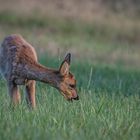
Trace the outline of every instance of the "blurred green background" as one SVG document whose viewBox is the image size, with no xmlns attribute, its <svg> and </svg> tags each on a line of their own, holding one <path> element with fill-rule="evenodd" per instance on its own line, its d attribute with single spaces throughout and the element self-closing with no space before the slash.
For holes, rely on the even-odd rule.
<svg viewBox="0 0 140 140">
<path fill-rule="evenodd" d="M 38 55 L 47 53 L 51 56 L 63 56 L 66 52 L 70 52 L 73 54 L 74 60 L 85 60 L 99 65 L 103 64 L 111 66 L 119 66 L 127 68 L 140 69 L 140 54 L 139 56 L 140 48 L 139 44 L 140 42 L 140 0 L 38 0 L 4 0 L 6 1 L 0 0 L 0 40 L 2 40 L 5 36 L 10 34 L 17 33 L 22 34 L 26 40 L 30 42 L 38 51 Z"/>
</svg>

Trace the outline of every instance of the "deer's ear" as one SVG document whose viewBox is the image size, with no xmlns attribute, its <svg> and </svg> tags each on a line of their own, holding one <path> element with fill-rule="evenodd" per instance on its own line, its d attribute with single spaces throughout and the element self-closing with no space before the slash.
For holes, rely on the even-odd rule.
<svg viewBox="0 0 140 140">
<path fill-rule="evenodd" d="M 61 75 L 63 75 L 64 76 L 69 74 L 70 63 L 71 59 L 71 55 L 72 54 L 68 53 L 65 58 L 61 65 L 59 70 Z"/>
</svg>

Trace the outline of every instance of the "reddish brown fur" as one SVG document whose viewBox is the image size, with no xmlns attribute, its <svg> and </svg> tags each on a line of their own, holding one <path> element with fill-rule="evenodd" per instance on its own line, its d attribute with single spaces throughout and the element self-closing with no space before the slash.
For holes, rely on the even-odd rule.
<svg viewBox="0 0 140 140">
<path fill-rule="evenodd" d="M 58 70 L 51 69 L 44 66 L 38 63 L 37 58 L 36 52 L 32 46 L 24 40 L 22 36 L 20 35 L 11 35 L 7 37 L 6 37 L 2 43 L 0 49 L 0 70 L 7 83 L 9 94 L 14 105 L 19 103 L 20 101 L 20 95 L 18 87 L 18 85 L 25 85 L 26 89 L 27 100 L 28 104 L 32 106 L 33 108 L 36 106 L 35 99 L 35 81 L 39 81 L 47 83 L 54 87 L 58 89 L 67 100 L 71 100 L 73 99 L 78 100 L 79 98 L 76 91 L 76 81 L 74 77 L 69 71 L 71 55 L 69 54 L 68 53 Z"/>
</svg>

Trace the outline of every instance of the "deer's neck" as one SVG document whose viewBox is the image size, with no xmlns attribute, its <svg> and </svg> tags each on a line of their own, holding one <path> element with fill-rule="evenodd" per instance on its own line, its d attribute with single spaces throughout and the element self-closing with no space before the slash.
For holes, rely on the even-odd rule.
<svg viewBox="0 0 140 140">
<path fill-rule="evenodd" d="M 59 80 L 58 71 L 56 70 L 51 69 L 44 66 L 38 63 L 36 63 L 32 65 L 30 64 L 26 65 L 22 71 L 21 69 L 21 76 L 22 74 L 24 78 L 25 77 L 30 80 L 34 80 L 39 81 L 50 84 L 51 85 L 57 88 L 57 86 L 59 82 Z"/>
</svg>

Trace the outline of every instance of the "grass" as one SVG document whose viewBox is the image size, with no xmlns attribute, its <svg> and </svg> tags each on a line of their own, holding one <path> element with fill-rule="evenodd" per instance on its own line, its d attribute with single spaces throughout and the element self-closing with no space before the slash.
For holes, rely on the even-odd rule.
<svg viewBox="0 0 140 140">
<path fill-rule="evenodd" d="M 6 89 L 5 84 L 3 80 L 0 81 L 0 86 L 1 92 L 0 101 L 1 105 L 0 110 L 0 138 L 3 139 L 25 140 L 34 139 L 45 139 L 59 140 L 67 139 L 72 140 L 88 139 L 86 140 L 97 139 L 101 140 L 103 139 L 126 140 L 138 140 L 140 137 L 140 123 L 139 125 L 140 117 L 140 93 L 139 95 L 140 87 L 139 81 L 140 77 L 140 73 L 135 71 L 128 71 L 120 69 L 115 69 L 103 66 L 99 66 L 87 64 L 82 62 L 77 63 L 73 63 L 72 70 L 75 74 L 78 81 L 78 92 L 81 100 L 70 103 L 64 100 L 55 89 L 50 87 L 45 84 L 38 83 L 36 89 L 37 89 L 37 93 L 36 97 L 37 101 L 37 108 L 34 112 L 28 109 L 25 101 L 24 92 L 23 88 L 21 88 L 22 98 L 23 99 L 21 105 L 14 110 L 9 107 L 8 95 L 6 93 Z M 48 58 L 48 65 L 51 67 L 58 65 L 58 60 Z M 93 71 L 92 75 L 88 74 L 92 65 Z M 89 76 L 91 76 L 90 85 L 87 87 L 89 80 Z M 41 59 L 41 63 L 45 63 L 43 59 Z"/>
</svg>

